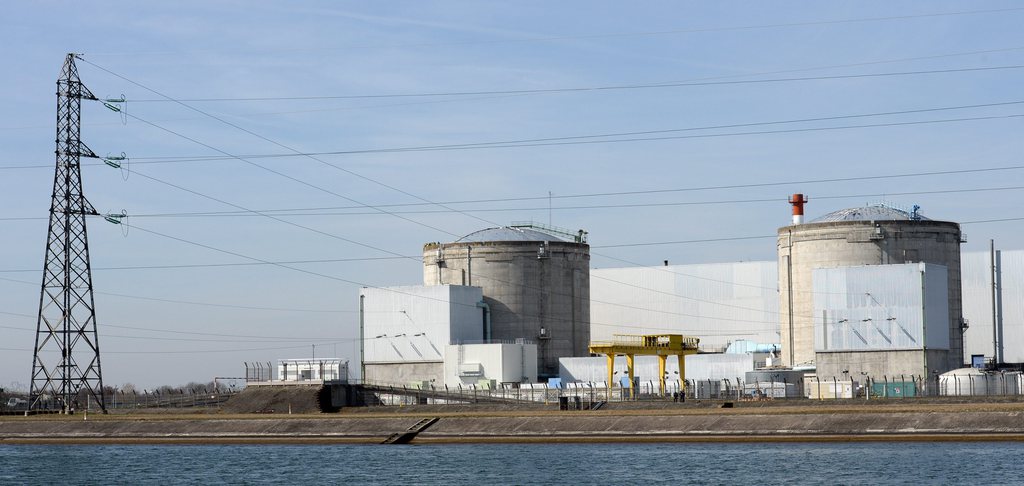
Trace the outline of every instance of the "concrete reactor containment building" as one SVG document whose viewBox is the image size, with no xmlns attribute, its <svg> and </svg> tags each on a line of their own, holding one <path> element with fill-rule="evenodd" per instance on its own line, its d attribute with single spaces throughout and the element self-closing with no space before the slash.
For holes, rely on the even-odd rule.
<svg viewBox="0 0 1024 486">
<path fill-rule="evenodd" d="M 920 215 L 916 206 L 910 212 L 883 205 L 838 210 L 804 224 L 803 205 L 808 200 L 798 193 L 790 201 L 794 208 L 793 224 L 778 229 L 778 250 L 782 362 L 788 366 L 816 365 L 818 376 L 899 375 L 927 376 L 960 367 L 963 362 L 963 325 L 961 299 L 960 250 L 962 235 L 958 223 L 930 220 Z"/>
<path fill-rule="evenodd" d="M 538 374 L 541 379 L 559 376 L 559 357 L 588 356 L 588 345 L 590 340 L 589 247 L 585 240 L 585 232 L 574 233 L 537 224 L 525 224 L 477 231 L 451 243 L 427 243 L 423 249 L 424 285 L 460 285 L 482 287 L 485 316 L 484 340 L 490 342 L 525 340 L 537 343 Z"/>
</svg>

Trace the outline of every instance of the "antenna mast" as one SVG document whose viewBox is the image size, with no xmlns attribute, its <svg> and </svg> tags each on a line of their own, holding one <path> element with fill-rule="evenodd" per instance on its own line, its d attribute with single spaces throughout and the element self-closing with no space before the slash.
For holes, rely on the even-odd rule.
<svg viewBox="0 0 1024 486">
<path fill-rule="evenodd" d="M 81 100 L 98 100 L 80 81 L 75 63 L 76 54 L 68 53 L 57 86 L 56 162 L 43 275 L 33 361 L 31 385 L 31 407 L 35 409 L 59 407 L 63 413 L 70 413 L 89 398 L 106 414 L 101 370 L 86 223 L 86 216 L 99 214 L 83 195 L 80 168 L 80 157 L 98 158 L 80 139 Z"/>
</svg>

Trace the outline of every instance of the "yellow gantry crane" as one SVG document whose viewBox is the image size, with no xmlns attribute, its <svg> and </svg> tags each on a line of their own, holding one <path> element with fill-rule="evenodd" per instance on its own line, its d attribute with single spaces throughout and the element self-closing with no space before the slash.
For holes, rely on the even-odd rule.
<svg viewBox="0 0 1024 486">
<path fill-rule="evenodd" d="M 660 394 L 665 395 L 666 386 L 665 373 L 667 356 L 676 356 L 678 360 L 680 384 L 680 391 L 685 391 L 685 356 L 698 353 L 699 338 L 677 334 L 638 335 L 614 334 L 613 341 L 595 341 L 590 344 L 589 351 L 594 354 L 603 354 L 607 356 L 608 370 L 608 394 L 610 399 L 613 384 L 614 366 L 614 359 L 616 355 L 625 355 L 627 359 L 627 368 L 630 385 L 630 397 L 634 398 L 634 355 L 656 355 L 659 360 Z"/>
</svg>

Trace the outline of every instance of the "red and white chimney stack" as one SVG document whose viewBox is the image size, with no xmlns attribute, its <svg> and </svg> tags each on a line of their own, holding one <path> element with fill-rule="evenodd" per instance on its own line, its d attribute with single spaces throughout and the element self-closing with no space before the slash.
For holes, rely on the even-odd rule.
<svg viewBox="0 0 1024 486">
<path fill-rule="evenodd" d="M 798 193 L 793 195 L 789 198 L 789 202 L 792 206 L 792 224 L 797 225 L 804 223 L 804 204 L 810 200 L 803 195 Z"/>
</svg>

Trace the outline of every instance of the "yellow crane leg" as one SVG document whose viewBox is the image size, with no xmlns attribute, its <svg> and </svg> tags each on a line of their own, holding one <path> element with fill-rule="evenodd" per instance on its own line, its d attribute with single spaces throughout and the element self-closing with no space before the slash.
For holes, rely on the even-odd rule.
<svg viewBox="0 0 1024 486">
<path fill-rule="evenodd" d="M 661 396 L 664 397 L 666 393 L 666 368 L 667 356 L 663 355 L 658 355 L 659 370 L 660 392 Z"/>
<path fill-rule="evenodd" d="M 613 383 L 614 367 L 614 361 L 615 355 L 614 353 L 606 354 L 607 358 L 607 372 L 608 376 L 607 387 L 606 399 L 611 402 L 612 396 Z"/>
<path fill-rule="evenodd" d="M 629 395 L 630 399 L 635 399 L 634 388 L 634 354 L 627 354 L 627 366 L 629 381 Z"/>
<path fill-rule="evenodd" d="M 686 387 L 685 370 L 685 354 L 677 355 L 678 361 L 679 372 L 680 392 L 681 398 L 684 396 Z"/>
</svg>

